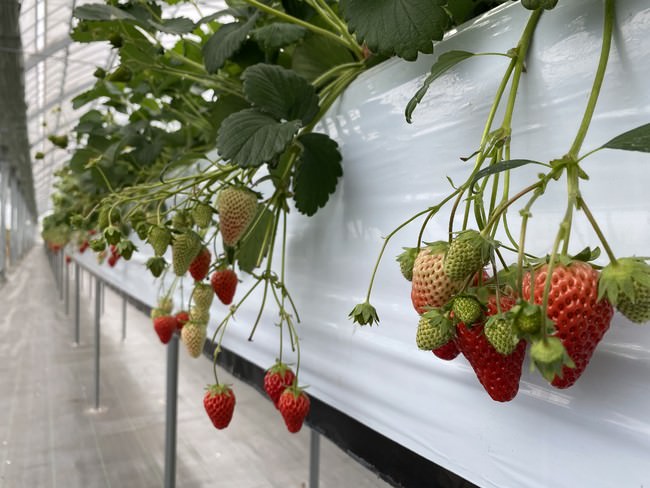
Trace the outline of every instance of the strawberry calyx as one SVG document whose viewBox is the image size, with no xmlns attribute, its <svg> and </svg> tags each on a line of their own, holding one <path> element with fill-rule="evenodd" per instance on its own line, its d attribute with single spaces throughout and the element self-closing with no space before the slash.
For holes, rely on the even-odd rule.
<svg viewBox="0 0 650 488">
<path fill-rule="evenodd" d="M 632 309 L 629 305 L 638 305 L 648 307 L 648 298 L 650 294 L 650 266 L 644 258 L 634 257 L 625 257 L 610 263 L 602 269 L 599 280 L 598 296 L 599 300 L 605 298 L 633 321 L 637 322 L 636 318 L 644 318 L 635 316 L 631 317 L 627 313 L 626 307 Z M 638 321 L 645 322 L 647 319 Z M 623 304 L 623 310 L 620 309 Z"/>
<path fill-rule="evenodd" d="M 545 337 L 533 341 L 530 349 L 531 363 L 531 370 L 537 369 L 540 373 L 547 381 L 551 382 L 557 377 L 562 378 L 564 365 L 568 368 L 574 368 L 575 364 L 567 352 L 561 340 L 556 337 Z"/>
<path fill-rule="evenodd" d="M 363 326 L 364 325 L 369 325 L 371 326 L 375 323 L 379 323 L 379 318 L 375 307 L 371 305 L 368 301 L 361 303 L 356 305 L 350 313 L 348 317 L 352 318 L 353 322 Z"/>
<path fill-rule="evenodd" d="M 232 396 L 232 384 L 217 383 L 219 384 L 211 384 L 206 386 L 205 389 L 210 396 L 215 397 L 213 396 L 223 395 Z"/>
<path fill-rule="evenodd" d="M 542 329 L 543 317 L 550 321 L 543 312 L 542 307 L 520 299 L 515 306 L 510 309 L 507 313 L 512 322 L 515 332 L 518 336 L 532 338 L 538 336 Z M 547 333 L 552 333 L 554 330 L 547 330 Z"/>
<path fill-rule="evenodd" d="M 402 274 L 407 281 L 412 281 L 413 271 L 413 266 L 418 253 L 418 248 L 412 248 L 404 247 L 404 252 L 397 256 L 396 260 L 400 266 L 400 270 Z"/>
</svg>

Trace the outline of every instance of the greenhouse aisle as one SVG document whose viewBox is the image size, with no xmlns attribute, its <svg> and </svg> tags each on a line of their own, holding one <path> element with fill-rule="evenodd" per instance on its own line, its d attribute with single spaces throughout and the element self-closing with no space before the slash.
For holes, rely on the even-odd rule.
<svg viewBox="0 0 650 488">
<path fill-rule="evenodd" d="M 159 342 L 146 315 L 130 306 L 127 311 L 127 339 L 121 340 L 121 299 L 107 288 L 101 324 L 101 409 L 94 411 L 93 319 L 88 274 L 82 273 L 81 329 L 80 344 L 74 346 L 73 283 L 70 288 L 70 316 L 66 314 L 43 248 L 36 246 L 0 288 L 0 334 L 0 443 L 0 488 L 81 487 L 158 488 L 163 486 L 166 350 Z M 295 435 L 289 434 L 273 405 L 255 389 L 223 373 L 236 392 L 237 404 L 232 424 L 222 432 L 213 428 L 202 407 L 203 389 L 212 377 L 210 361 L 205 358 L 194 360 L 181 348 L 180 355 L 178 418 L 177 482 L 178 488 L 220 487 L 237 488 L 306 487 L 309 476 L 309 428 Z M 320 487 L 381 487 L 389 486 L 323 437 L 321 444 Z"/>
</svg>

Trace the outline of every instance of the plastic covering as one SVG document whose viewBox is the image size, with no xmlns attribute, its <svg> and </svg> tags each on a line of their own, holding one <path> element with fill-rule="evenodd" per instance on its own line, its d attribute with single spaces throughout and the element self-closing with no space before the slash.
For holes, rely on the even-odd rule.
<svg viewBox="0 0 650 488">
<path fill-rule="evenodd" d="M 362 301 L 382 237 L 409 216 L 437 202 L 450 189 L 445 175 L 461 182 L 469 167 L 458 159 L 475 151 L 489 107 L 508 60 L 501 57 L 480 57 L 463 62 L 434 83 L 409 125 L 404 122 L 403 109 L 438 55 L 452 49 L 503 53 L 516 44 L 528 14 L 516 3 L 479 18 L 438 44 L 435 56 L 421 56 L 415 64 L 392 59 L 357 80 L 330 113 L 324 126 L 341 144 L 346 174 L 329 204 L 313 218 L 290 215 L 287 282 L 301 314 L 301 383 L 310 385 L 309 393 L 427 458 L 484 487 L 650 487 L 650 328 L 631 324 L 618 314 L 582 378 L 569 390 L 555 390 L 525 365 L 519 395 L 509 404 L 494 403 L 483 390 L 464 357 L 447 363 L 415 347 L 417 316 L 409 301 L 410 287 L 391 258 L 416 241 L 419 225 L 410 226 L 391 243 L 377 277 L 373 298 L 381 319 L 380 326 L 359 328 L 346 318 L 355 303 Z M 599 55 L 602 23 L 601 2 L 582 1 L 560 2 L 558 9 L 542 17 L 535 36 L 514 119 L 512 156 L 546 161 L 566 153 L 581 119 Z M 650 121 L 650 93 L 647 82 L 650 66 L 650 7 L 645 0 L 619 0 L 612 58 L 584 151 L 598 147 L 620 133 Z M 650 241 L 650 201 L 647 194 L 650 158 L 648 154 L 603 150 L 583 163 L 592 177 L 581 188 L 618 255 L 647 255 Z M 278 349 L 275 309 L 269 306 L 253 342 L 247 341 L 262 293 L 254 294 L 229 326 L 223 345 L 264 368 L 272 365 Z M 540 243 L 535 252 L 546 253 L 564 210 L 564 188 L 557 188 L 535 207 L 528 243 Z M 141 264 L 119 262 L 115 269 L 101 266 L 103 276 L 152 305 L 155 301 L 157 286 Z M 577 219 L 573 240 L 575 249 L 598 243 L 584 220 Z M 427 227 L 425 241 L 444 237 L 447 216 L 444 212 Z M 522 169 L 513 177 L 513 188 L 521 187 L 536 174 Z M 214 304 L 210 331 L 226 313 L 222 304 Z M 94 257 L 88 252 L 79 259 L 99 270 Z M 245 278 L 237 293 L 240 298 L 251 283 Z"/>
</svg>

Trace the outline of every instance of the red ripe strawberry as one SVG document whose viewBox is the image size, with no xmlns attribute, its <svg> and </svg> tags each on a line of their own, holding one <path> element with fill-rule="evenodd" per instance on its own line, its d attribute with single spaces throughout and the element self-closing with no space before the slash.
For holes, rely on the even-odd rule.
<svg viewBox="0 0 650 488">
<path fill-rule="evenodd" d="M 559 337 L 567 352 L 575 364 L 574 368 L 563 366 L 562 377 L 556 376 L 550 384 L 558 388 L 567 388 L 573 385 L 583 372 L 588 364 L 595 349 L 609 327 L 613 314 L 613 308 L 607 300 L 598 300 L 598 287 L 599 273 L 587 263 L 575 261 L 568 265 L 557 264 L 553 270 L 548 300 L 547 316 L 554 322 L 556 330 L 553 335 Z M 548 266 L 544 265 L 535 271 L 533 288 L 534 300 L 538 305 L 542 303 L 544 289 Z M 529 301 L 531 294 L 531 274 L 525 274 L 523 282 L 523 298 Z"/>
<path fill-rule="evenodd" d="M 113 254 L 112 254 L 108 257 L 107 261 L 110 267 L 114 267 L 119 259 L 119 255 Z"/>
<path fill-rule="evenodd" d="M 79 247 L 79 253 L 84 253 L 85 251 L 89 246 L 89 242 L 88 240 L 84 240 Z"/>
<path fill-rule="evenodd" d="M 216 295 L 223 304 L 228 305 L 231 303 L 234 297 L 238 281 L 236 273 L 230 269 L 221 269 L 214 272 L 211 278 L 211 285 Z"/>
<path fill-rule="evenodd" d="M 459 349 L 467 359 L 474 370 L 480 382 L 493 400 L 503 402 L 512 400 L 518 392 L 519 384 L 526 347 L 525 341 L 520 341 L 513 352 L 506 356 L 499 354 L 487 340 L 483 332 L 483 322 L 478 322 L 469 327 L 462 323 L 458 323 L 456 342 Z M 514 305 L 515 301 L 512 297 L 501 295 L 501 311 L 507 311 Z M 488 302 L 486 316 L 497 314 L 496 296 L 491 296 Z"/>
<path fill-rule="evenodd" d="M 456 358 L 460 353 L 460 351 L 457 346 L 453 340 L 446 344 L 437 348 L 432 351 L 434 355 L 444 360 L 452 360 Z"/>
<path fill-rule="evenodd" d="M 278 408 L 278 400 L 285 389 L 293 384 L 295 378 L 295 374 L 289 366 L 278 361 L 276 364 L 267 370 L 264 379 L 264 389 L 273 402 L 276 408 Z"/>
<path fill-rule="evenodd" d="M 218 429 L 223 429 L 228 426 L 232 418 L 236 401 L 234 393 L 228 385 L 219 384 L 209 385 L 203 401 L 205 409 L 214 426 Z"/>
<path fill-rule="evenodd" d="M 288 430 L 292 433 L 298 432 L 301 428 L 305 418 L 309 412 L 310 404 L 309 396 L 299 387 L 293 386 L 285 389 L 278 401 L 278 408 L 284 420 Z"/>
<path fill-rule="evenodd" d="M 189 267 L 189 271 L 194 280 L 198 281 L 202 281 L 207 275 L 209 270 L 211 259 L 211 253 L 207 248 L 203 247 L 199 253 L 192 261 Z"/>
<path fill-rule="evenodd" d="M 177 322 L 177 329 L 180 330 L 184 327 L 183 326 L 190 320 L 189 314 L 187 311 L 181 311 L 177 313 L 175 317 Z"/>
<path fill-rule="evenodd" d="M 447 246 L 447 242 L 438 242 L 428 246 L 420 251 L 413 265 L 411 298 L 414 308 L 419 314 L 423 314 L 427 309 L 427 307 L 441 307 L 446 304 L 451 297 L 457 290 L 458 284 L 450 280 L 445 273 L 443 268 L 443 264 L 445 253 Z"/>
<path fill-rule="evenodd" d="M 175 316 L 164 316 L 158 317 L 154 319 L 154 328 L 160 339 L 163 344 L 166 344 L 170 341 L 173 334 L 178 328 L 177 321 Z"/>
<path fill-rule="evenodd" d="M 68 255 L 66 253 L 65 258 L 65 262 L 66 264 L 70 264 L 72 260 L 72 258 Z"/>
</svg>

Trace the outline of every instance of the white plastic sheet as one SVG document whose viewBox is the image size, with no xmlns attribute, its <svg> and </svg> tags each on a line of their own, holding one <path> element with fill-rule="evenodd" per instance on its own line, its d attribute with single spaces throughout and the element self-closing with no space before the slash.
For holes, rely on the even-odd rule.
<svg viewBox="0 0 650 488">
<path fill-rule="evenodd" d="M 516 44 L 528 14 L 516 3 L 474 21 L 438 44 L 434 56 L 420 56 L 415 64 L 392 59 L 356 80 L 331 111 L 323 126 L 339 143 L 344 156 L 344 178 L 328 206 L 311 219 L 293 213 L 290 217 L 287 282 L 301 314 L 301 383 L 310 385 L 308 392 L 408 448 L 483 487 L 580 488 L 650 487 L 650 327 L 631 324 L 618 314 L 582 378 L 569 390 L 555 390 L 525 365 L 519 395 L 506 405 L 490 400 L 463 357 L 447 363 L 417 349 L 414 342 L 417 316 L 410 303 L 410 285 L 402 278 L 392 258 L 417 239 L 418 224 L 408 228 L 391 243 L 378 275 L 372 301 L 378 308 L 382 324 L 372 328 L 354 326 L 346 317 L 353 306 L 362 300 L 382 236 L 411 215 L 439 201 L 450 189 L 445 175 L 462 182 L 469 168 L 458 159 L 475 151 L 489 107 L 508 60 L 485 56 L 467 60 L 436 81 L 416 112 L 412 126 L 405 123 L 402 111 L 438 55 L 453 48 L 478 52 L 505 52 Z M 569 148 L 583 112 L 599 55 L 602 23 L 602 2 L 576 0 L 561 2 L 555 11 L 544 14 L 536 31 L 514 118 L 512 157 L 548 161 L 564 154 Z M 650 6 L 645 0 L 619 0 L 612 56 L 598 106 L 584 148 L 593 149 L 626 130 L 650 122 Z M 649 255 L 650 236 L 650 154 L 604 150 L 590 157 L 584 164 L 591 177 L 581 188 L 618 255 Z M 278 349 L 275 308 L 269 305 L 253 342 L 246 341 L 262 294 L 255 292 L 228 328 L 223 345 L 264 368 L 272 365 Z M 564 188 L 556 189 L 535 207 L 528 239 L 538 253 L 546 253 L 564 209 Z M 101 274 L 118 286 L 153 306 L 157 287 L 142 265 L 119 262 L 114 271 L 102 265 Z M 578 217 L 573 238 L 575 249 L 598 242 L 586 222 Z M 443 213 L 428 226 L 424 240 L 444 239 L 448 214 Z M 512 183 L 514 189 L 531 180 L 537 169 L 517 171 Z M 226 313 L 225 307 L 215 303 L 212 310 L 211 331 Z M 237 291 L 240 298 L 251 282 L 245 279 Z M 95 266 L 94 258 L 86 253 L 82 262 Z"/>
</svg>

